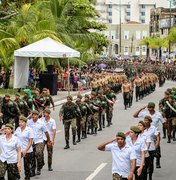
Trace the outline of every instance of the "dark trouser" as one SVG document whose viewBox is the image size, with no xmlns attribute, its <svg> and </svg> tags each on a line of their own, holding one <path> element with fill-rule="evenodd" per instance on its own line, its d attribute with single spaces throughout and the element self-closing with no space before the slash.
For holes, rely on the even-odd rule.
<svg viewBox="0 0 176 180">
<path fill-rule="evenodd" d="M 24 167 L 25 175 L 26 177 L 30 177 L 30 172 L 32 165 L 33 152 L 29 153 L 28 152 L 24 158 Z"/>
<path fill-rule="evenodd" d="M 34 151 L 32 161 L 31 171 L 34 172 L 35 172 L 36 166 L 36 161 L 37 163 L 37 170 L 41 170 L 44 165 L 44 152 L 43 154 L 44 148 L 44 142 L 40 142 L 42 143 L 38 143 L 33 146 L 33 153 Z"/>
<path fill-rule="evenodd" d="M 147 180 L 147 174 L 149 174 L 149 180 L 152 180 L 152 176 L 154 169 L 154 159 L 155 151 L 149 151 L 149 157 L 145 158 L 145 162 L 144 173 L 144 180 Z"/>
<path fill-rule="evenodd" d="M 19 180 L 20 178 L 20 176 L 18 170 L 17 163 L 15 163 L 7 164 L 6 162 L 2 162 L 0 159 L 0 180 L 5 180 L 4 175 L 5 177 L 6 170 L 8 175 L 8 180 Z"/>
<path fill-rule="evenodd" d="M 81 124 L 81 120 L 77 118 L 76 120 L 77 132 L 78 139 L 80 139 L 81 131 L 82 129 Z"/>
<path fill-rule="evenodd" d="M 112 121 L 113 113 L 113 108 L 109 107 L 108 109 L 107 107 L 106 113 L 108 125 L 110 125 Z"/>
<path fill-rule="evenodd" d="M 135 174 L 135 180 L 144 180 L 144 167 L 139 177 L 137 174 L 137 171 L 139 167 L 136 167 L 134 174 Z"/>
<path fill-rule="evenodd" d="M 139 98 L 140 100 L 140 86 L 136 86 L 135 92 L 136 94 L 136 100 L 137 102 Z"/>
<path fill-rule="evenodd" d="M 171 135 L 172 131 L 173 128 L 172 127 L 172 118 L 168 118 L 166 124 L 167 122 L 167 131 L 168 141 L 172 140 L 171 139 Z"/>
<path fill-rule="evenodd" d="M 99 111 L 99 115 L 98 119 L 99 125 L 99 129 L 102 129 L 102 113 L 103 112 Z"/>
<path fill-rule="evenodd" d="M 48 159 L 48 165 L 51 166 L 52 164 L 53 150 L 53 146 L 48 146 L 47 141 L 45 141 L 45 146 L 47 147 Z"/>
<path fill-rule="evenodd" d="M 124 100 L 124 104 L 125 108 L 126 109 L 130 102 L 129 101 L 130 97 L 130 93 L 128 92 L 124 92 L 123 96 Z"/>
<path fill-rule="evenodd" d="M 72 128 L 72 135 L 75 136 L 76 136 L 76 119 L 74 118 L 75 119 L 65 120 L 64 119 L 64 124 L 65 136 L 65 140 L 68 141 L 69 141 L 69 134 L 70 124 Z"/>
<path fill-rule="evenodd" d="M 124 178 L 119 175 L 118 173 L 115 173 L 112 175 L 113 177 L 112 176 L 113 180 L 128 180 L 128 178 Z"/>
</svg>

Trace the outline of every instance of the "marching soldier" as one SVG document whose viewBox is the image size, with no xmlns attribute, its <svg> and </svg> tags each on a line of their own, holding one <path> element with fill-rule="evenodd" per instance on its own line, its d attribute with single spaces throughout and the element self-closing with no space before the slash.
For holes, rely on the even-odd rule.
<svg viewBox="0 0 176 180">
<path fill-rule="evenodd" d="M 21 99 L 20 98 L 20 94 L 18 93 L 16 93 L 15 100 L 13 101 L 17 103 L 15 104 L 17 104 L 21 114 L 25 116 L 26 117 L 28 117 L 29 113 L 30 115 L 30 110 L 26 102 Z"/>
<path fill-rule="evenodd" d="M 27 118 L 23 116 L 20 116 L 19 121 L 19 126 L 16 130 L 14 134 L 16 136 L 17 136 L 21 143 L 21 150 L 22 156 L 24 159 L 24 166 L 25 176 L 25 180 L 30 180 L 30 175 L 31 177 L 30 170 L 30 169 L 32 165 L 32 160 L 31 162 L 33 155 L 33 150 L 32 145 L 34 136 L 33 131 L 30 127 L 27 126 Z"/>
<path fill-rule="evenodd" d="M 111 85 L 107 86 L 106 90 L 106 94 L 105 92 L 107 98 L 108 104 L 106 110 L 107 120 L 107 124 L 108 122 L 107 127 L 108 127 L 112 124 L 113 110 L 113 106 L 116 100 L 116 96 L 112 90 L 111 91 L 111 86 L 109 86 Z"/>
<path fill-rule="evenodd" d="M 141 92 L 142 88 L 141 89 L 142 83 L 142 81 L 138 75 L 137 75 L 134 81 L 135 87 L 136 99 L 136 103 L 139 99 L 140 101 L 141 96 Z"/>
<path fill-rule="evenodd" d="M 47 88 L 43 88 L 42 95 L 43 96 L 45 100 L 43 104 L 44 106 L 49 108 L 50 106 L 51 103 L 53 107 L 53 111 L 54 109 L 54 103 L 53 99 L 49 93 L 48 95 L 48 89 Z"/>
<path fill-rule="evenodd" d="M 66 149 L 70 148 L 69 143 L 69 136 L 70 124 L 72 128 L 73 144 L 74 145 L 76 145 L 76 117 L 81 117 L 81 114 L 78 106 L 73 102 L 71 101 L 73 100 L 72 96 L 68 95 L 70 96 L 67 96 L 67 102 L 63 104 L 60 110 L 59 117 L 60 117 L 60 121 L 63 121 L 64 125 L 65 136 L 66 146 L 63 148 Z"/>
<path fill-rule="evenodd" d="M 24 92 L 24 94 L 22 98 L 22 100 L 24 100 L 27 104 L 30 110 L 32 111 L 33 109 L 33 102 L 32 98 L 30 98 L 27 92 Z"/>
<path fill-rule="evenodd" d="M 86 136 L 86 127 L 87 129 L 86 123 L 87 107 L 85 103 L 80 100 L 82 100 L 82 96 L 79 94 L 77 97 L 76 103 L 78 106 L 80 110 L 82 119 L 79 118 L 81 117 L 77 117 L 77 134 L 78 138 L 77 142 L 80 142 L 81 131 L 82 131 L 82 137 L 81 139 L 84 139 Z"/>
<path fill-rule="evenodd" d="M 47 107 L 44 106 L 45 100 L 45 99 L 41 93 L 40 95 L 40 90 L 37 88 L 33 97 L 33 102 L 35 107 L 35 111 L 36 110 L 40 112 L 42 111 Z"/>
<path fill-rule="evenodd" d="M 52 145 L 50 146 L 48 145 L 46 140 L 47 140 L 46 136 L 44 137 L 45 143 L 47 147 L 48 157 L 48 169 L 49 171 L 53 171 L 52 166 L 52 165 L 53 149 L 55 140 L 56 132 L 56 123 L 54 119 L 52 117 L 51 119 L 50 113 L 51 115 L 51 110 L 47 108 L 44 111 L 44 117 L 42 118 L 45 125 L 47 129 L 48 133 L 50 137 L 51 143 Z"/>
<path fill-rule="evenodd" d="M 18 120 L 20 113 L 19 109 L 16 103 L 14 102 L 10 99 L 10 95 L 8 94 L 7 93 L 3 99 L 2 105 L 1 112 L 3 116 L 3 122 L 4 124 L 11 123 L 13 125 L 15 124 L 16 129 L 18 126 Z"/>
<path fill-rule="evenodd" d="M 44 164 L 44 153 L 43 155 L 44 147 L 44 143 L 43 134 L 45 134 L 47 139 L 47 142 L 48 146 L 52 146 L 50 139 L 50 137 L 46 127 L 42 121 L 43 120 L 39 119 L 39 112 L 35 110 L 33 110 L 32 113 L 32 118 L 27 121 L 27 126 L 31 128 L 32 129 L 34 133 L 33 146 L 34 153 L 33 154 L 31 170 L 31 177 L 35 176 L 36 175 L 40 175 L 41 173 L 41 169 L 43 168 Z M 37 172 L 35 175 L 35 171 L 37 167 Z M 36 162 L 37 160 L 37 164 L 36 166 Z"/>
<path fill-rule="evenodd" d="M 2 116 L 3 116 L 2 112 L 1 112 L 3 100 L 3 99 L 0 95 L 0 130 L 3 124 Z"/>
</svg>

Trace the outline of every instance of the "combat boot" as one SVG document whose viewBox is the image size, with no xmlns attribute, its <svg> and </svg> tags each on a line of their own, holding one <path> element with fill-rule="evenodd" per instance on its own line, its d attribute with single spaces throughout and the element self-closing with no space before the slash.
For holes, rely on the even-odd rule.
<svg viewBox="0 0 176 180">
<path fill-rule="evenodd" d="M 160 162 L 160 158 L 156 158 L 156 168 L 161 168 Z"/>
<path fill-rule="evenodd" d="M 80 136 L 79 134 L 78 137 L 78 138 L 76 142 L 79 143 L 81 141 Z"/>
<path fill-rule="evenodd" d="M 53 171 L 51 164 L 48 164 L 48 171 Z"/>
<path fill-rule="evenodd" d="M 67 141 L 66 139 L 66 147 L 65 145 L 64 149 L 69 149 L 70 148 L 69 143 L 68 139 Z"/>
<path fill-rule="evenodd" d="M 85 135 L 86 134 L 85 131 L 82 131 L 82 135 L 81 139 L 85 139 L 86 138 Z"/>
<path fill-rule="evenodd" d="M 97 128 L 95 128 L 95 136 L 97 133 Z"/>
<path fill-rule="evenodd" d="M 77 145 L 76 141 L 75 138 L 76 140 L 76 135 L 73 135 L 73 145 Z"/>
</svg>

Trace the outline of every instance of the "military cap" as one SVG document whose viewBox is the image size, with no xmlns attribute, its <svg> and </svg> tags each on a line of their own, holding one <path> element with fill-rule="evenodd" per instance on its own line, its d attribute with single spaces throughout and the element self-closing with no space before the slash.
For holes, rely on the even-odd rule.
<svg viewBox="0 0 176 180">
<path fill-rule="evenodd" d="M 20 116 L 19 120 L 21 120 L 25 122 L 27 122 L 28 119 L 24 116 Z"/>
<path fill-rule="evenodd" d="M 69 96 L 68 94 L 67 99 L 73 100 L 73 98 L 70 94 Z"/>
<path fill-rule="evenodd" d="M 148 107 L 153 107 L 154 108 L 155 107 L 155 103 L 153 102 L 149 102 L 148 105 Z"/>
<path fill-rule="evenodd" d="M 14 126 L 12 124 L 8 123 L 4 126 L 8 128 L 14 129 Z"/>
<path fill-rule="evenodd" d="M 40 89 L 38 88 L 36 88 L 36 91 L 40 92 Z"/>
<path fill-rule="evenodd" d="M 143 122 L 142 120 L 138 122 L 143 125 L 144 128 L 145 126 L 144 120 Z"/>
<path fill-rule="evenodd" d="M 122 132 L 118 132 L 116 135 L 116 137 L 120 137 L 124 139 L 126 139 L 126 135 Z"/>
<path fill-rule="evenodd" d="M 169 95 L 171 94 L 167 91 L 163 92 L 167 95 Z"/>
<path fill-rule="evenodd" d="M 78 98 L 82 99 L 82 95 L 80 94 L 78 94 L 77 97 Z"/>
<path fill-rule="evenodd" d="M 37 110 L 33 110 L 32 113 L 33 114 L 39 115 L 39 112 Z"/>
<path fill-rule="evenodd" d="M 113 87 L 110 85 L 106 86 L 111 89 Z"/>
<path fill-rule="evenodd" d="M 48 89 L 47 88 L 43 88 L 42 91 L 47 91 Z"/>
<path fill-rule="evenodd" d="M 8 94 L 5 94 L 5 97 L 10 97 L 10 94 L 6 93 Z"/>
<path fill-rule="evenodd" d="M 144 119 L 146 119 L 150 121 L 151 122 L 152 122 L 152 118 L 149 116 L 145 116 Z"/>
<path fill-rule="evenodd" d="M 89 95 L 87 94 L 85 94 L 85 98 L 89 98 Z"/>
<path fill-rule="evenodd" d="M 136 133 L 140 133 L 142 131 L 136 126 L 131 126 L 130 129 L 131 130 Z"/>
<path fill-rule="evenodd" d="M 15 95 L 20 97 L 20 95 L 21 94 L 17 93 Z"/>
<path fill-rule="evenodd" d="M 27 91 L 23 91 L 25 92 L 23 93 L 28 95 L 28 92 Z"/>
<path fill-rule="evenodd" d="M 100 90 L 99 89 L 98 94 L 103 94 L 103 92 L 104 91 Z"/>
<path fill-rule="evenodd" d="M 167 88 L 167 90 L 170 94 L 172 90 L 171 88 Z"/>
<path fill-rule="evenodd" d="M 49 114 L 51 113 L 51 110 L 48 108 L 47 107 L 44 111 Z"/>
<path fill-rule="evenodd" d="M 92 91 L 91 94 L 92 95 L 96 96 L 96 92 Z"/>
</svg>

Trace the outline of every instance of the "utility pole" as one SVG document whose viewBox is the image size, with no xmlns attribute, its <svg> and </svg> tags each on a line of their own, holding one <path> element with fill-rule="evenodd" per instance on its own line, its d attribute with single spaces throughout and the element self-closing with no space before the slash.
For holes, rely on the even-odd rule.
<svg viewBox="0 0 176 180">
<path fill-rule="evenodd" d="M 121 9 L 122 3 L 121 5 L 121 0 L 119 0 L 119 19 L 120 17 L 119 22 L 119 47 L 120 45 L 119 49 L 120 51 L 119 52 L 120 57 L 121 55 L 121 51 L 122 53 L 121 48 Z"/>
<path fill-rule="evenodd" d="M 170 2 L 170 13 L 169 24 L 170 22 L 169 26 L 168 35 L 171 29 L 171 0 L 169 0 Z M 171 58 L 170 56 L 171 52 L 171 41 L 169 39 L 169 56 L 168 54 L 169 61 Z"/>
</svg>

